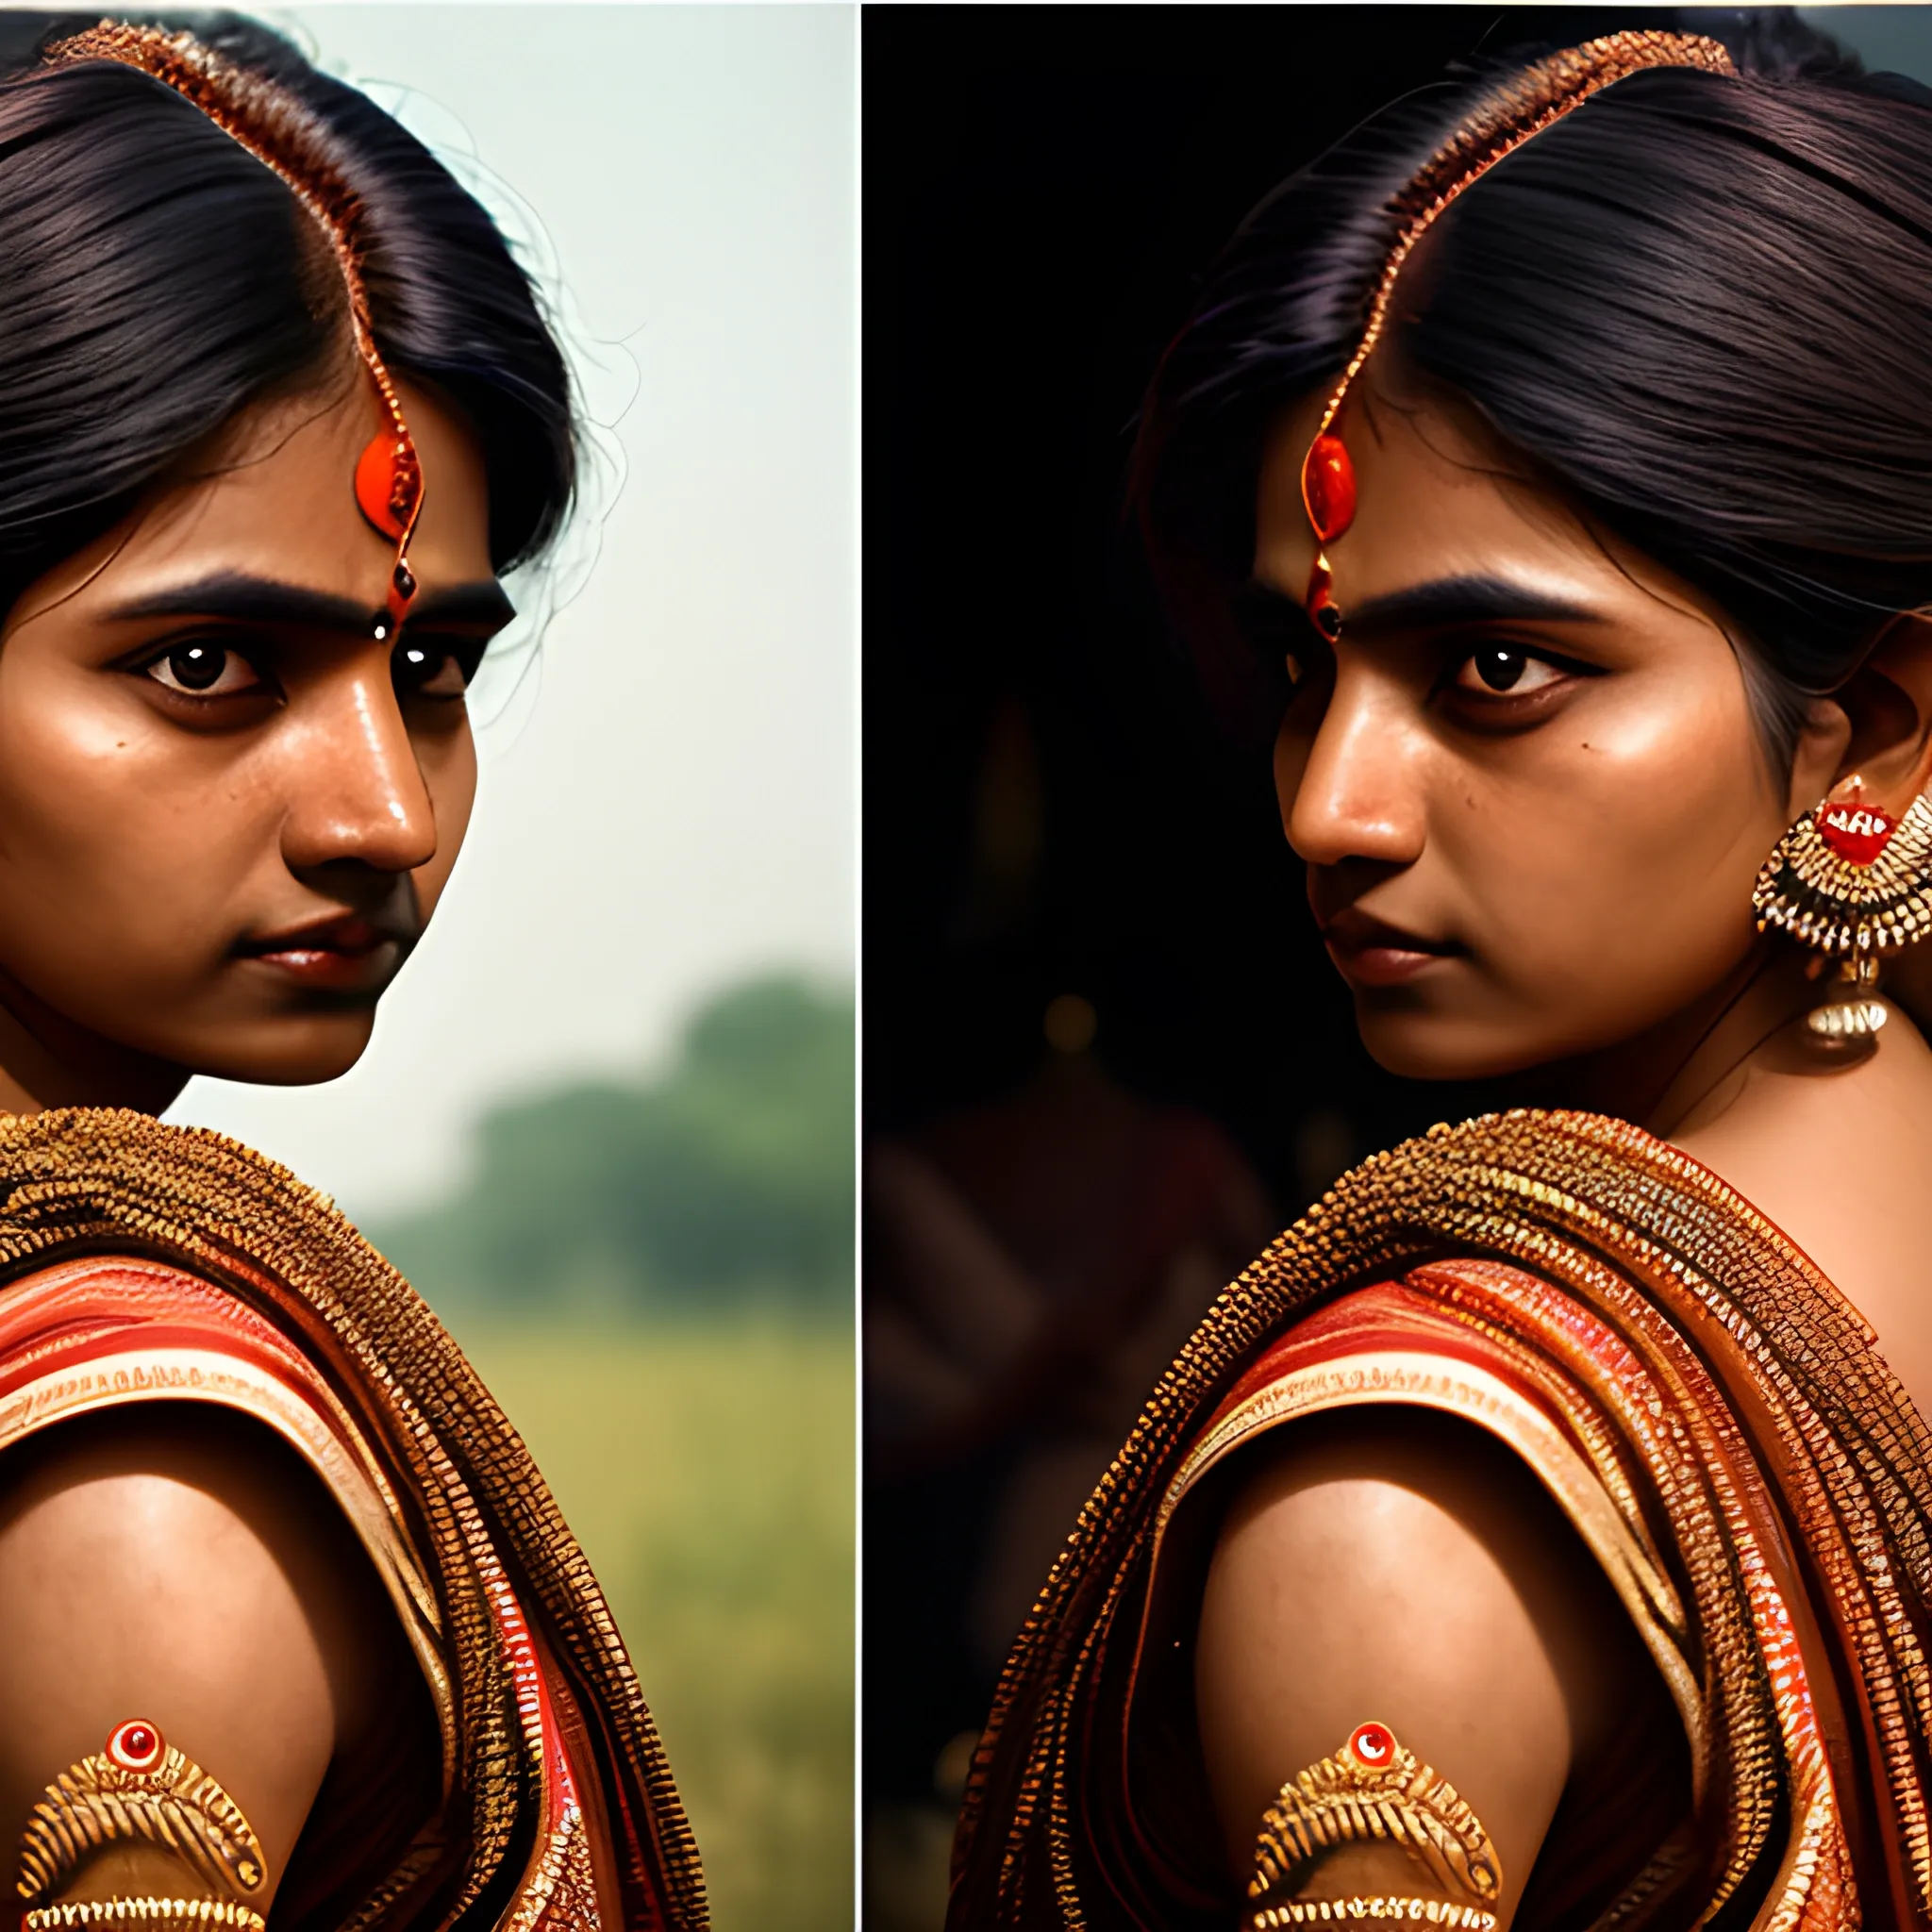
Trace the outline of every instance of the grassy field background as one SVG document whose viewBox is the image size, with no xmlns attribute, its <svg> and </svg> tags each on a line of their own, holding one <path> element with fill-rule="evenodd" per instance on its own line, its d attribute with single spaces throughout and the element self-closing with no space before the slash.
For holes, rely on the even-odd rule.
<svg viewBox="0 0 1932 1932">
<path fill-rule="evenodd" d="M 497 1318 L 454 1321 L 458 1339 L 531 1449 L 606 1591 L 659 1725 L 701 1847 L 717 1932 L 844 1932 L 853 1923 L 854 1393 L 851 1329 L 764 1316 L 723 1326 L 544 1324 Z"/>
</svg>

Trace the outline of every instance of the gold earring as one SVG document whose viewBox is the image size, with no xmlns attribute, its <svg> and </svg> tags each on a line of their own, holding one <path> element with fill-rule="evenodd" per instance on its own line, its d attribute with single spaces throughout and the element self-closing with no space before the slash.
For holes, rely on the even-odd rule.
<svg viewBox="0 0 1932 1932">
<path fill-rule="evenodd" d="M 1840 963 L 1836 994 L 1807 1016 L 1809 1029 L 1824 1040 L 1841 1041 L 1870 1037 L 1884 1025 L 1888 1010 L 1877 995 L 1882 954 L 1914 943 L 1932 930 L 1932 809 L 1922 793 L 1899 818 L 1863 799 L 1863 780 L 1855 774 L 1783 835 L 1759 872 L 1752 898 L 1759 931 L 1774 927 Z"/>
</svg>

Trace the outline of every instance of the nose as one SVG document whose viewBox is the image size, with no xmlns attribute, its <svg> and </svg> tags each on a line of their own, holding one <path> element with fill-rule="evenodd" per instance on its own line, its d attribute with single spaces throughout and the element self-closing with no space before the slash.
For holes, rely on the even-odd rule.
<svg viewBox="0 0 1932 1932">
<path fill-rule="evenodd" d="M 1311 741 L 1297 730 L 1291 709 L 1277 742 L 1274 767 L 1285 831 L 1292 850 L 1310 866 L 1332 866 L 1353 859 L 1398 866 L 1412 863 L 1421 856 L 1426 831 L 1422 780 L 1423 748 L 1407 693 L 1344 649 L 1339 653 L 1333 688 Z"/>
<path fill-rule="evenodd" d="M 388 653 L 370 651 L 308 687 L 301 695 L 298 727 L 291 733 L 291 771 L 282 837 L 283 859 L 293 872 L 347 861 L 388 874 L 406 873 L 428 862 L 437 849 L 436 810 L 395 695 Z"/>
</svg>

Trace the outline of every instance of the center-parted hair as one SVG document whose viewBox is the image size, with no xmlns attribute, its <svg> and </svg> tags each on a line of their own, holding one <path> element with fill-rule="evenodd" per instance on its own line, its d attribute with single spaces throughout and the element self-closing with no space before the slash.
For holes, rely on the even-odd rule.
<svg viewBox="0 0 1932 1932">
<path fill-rule="evenodd" d="M 1896 612 L 1932 605 L 1932 93 L 1899 75 L 1875 75 L 1789 12 L 1744 15 L 1644 13 L 1643 24 L 1708 34 L 1727 44 L 1739 75 L 1670 69 L 1623 79 L 1509 155 L 1446 213 L 1398 290 L 1386 340 L 1404 366 L 1472 403 L 1538 481 L 1715 600 L 1730 620 L 1770 746 L 1788 762 L 1806 697 L 1842 683 Z M 1336 376 L 1354 347 L 1395 233 L 1399 194 L 1498 73 L 1551 51 L 1541 46 L 1411 95 L 1374 116 L 1265 200 L 1229 244 L 1151 385 L 1136 454 L 1132 497 L 1158 572 L 1182 609 L 1231 600 L 1251 566 L 1257 475 L 1266 433 L 1286 407 Z"/>
<path fill-rule="evenodd" d="M 50 69 L 41 50 L 98 23 L 99 14 L 0 12 L 0 613 L 44 570 L 105 534 L 214 430 L 260 399 L 351 371 L 342 278 L 317 256 L 313 221 L 284 182 L 168 86 L 127 66 L 100 61 Z M 271 78 L 318 120 L 364 214 L 364 278 L 375 336 L 391 369 L 432 385 L 458 406 L 479 441 L 488 476 L 491 557 L 500 571 L 532 555 L 555 533 L 571 501 L 575 463 L 569 376 L 530 284 L 485 209 L 418 141 L 358 92 L 314 70 L 290 42 L 233 13 L 129 16 L 191 32 L 231 63 Z"/>
</svg>

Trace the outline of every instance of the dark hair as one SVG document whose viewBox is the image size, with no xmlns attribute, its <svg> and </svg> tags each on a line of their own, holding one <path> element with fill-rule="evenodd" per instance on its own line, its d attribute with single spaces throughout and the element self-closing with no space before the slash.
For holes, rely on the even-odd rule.
<svg viewBox="0 0 1932 1932">
<path fill-rule="evenodd" d="M 341 354 L 346 306 L 341 283 L 316 274 L 316 225 L 281 180 L 165 84 L 109 61 L 47 68 L 41 49 L 97 23 L 98 14 L 0 14 L 0 612 L 46 569 L 99 538 L 212 430 L 256 401 L 312 379 Z M 315 71 L 291 44 L 251 21 L 228 13 L 139 17 L 192 32 L 232 62 L 275 80 L 324 123 L 366 211 L 370 242 L 364 273 L 377 341 L 392 371 L 432 383 L 460 408 L 479 440 L 489 480 L 491 556 L 500 571 L 533 554 L 554 534 L 570 503 L 575 466 L 570 380 L 528 280 L 488 214 L 421 143 L 356 90 Z"/>
<path fill-rule="evenodd" d="M 1587 515 L 1714 599 L 1730 619 L 1769 748 L 1787 766 L 1807 696 L 1840 685 L 1894 614 L 1932 603 L 1932 93 L 1899 75 L 1877 75 L 1790 13 L 1669 16 L 1646 9 L 1641 23 L 1708 33 L 1727 43 L 1741 77 L 1674 69 L 1640 74 L 1605 91 L 1500 163 L 1444 214 L 1399 286 L 1390 346 L 1409 369 L 1461 394 L 1538 475 Z M 1539 46 L 1406 98 L 1374 117 L 1268 198 L 1238 232 L 1151 385 L 1137 448 L 1132 495 L 1160 579 L 1178 596 L 1225 597 L 1249 571 L 1257 469 L 1265 434 L 1285 405 L 1338 374 L 1362 331 L 1370 292 L 1394 240 L 1390 202 L 1499 73 L 1551 50 Z"/>
</svg>

